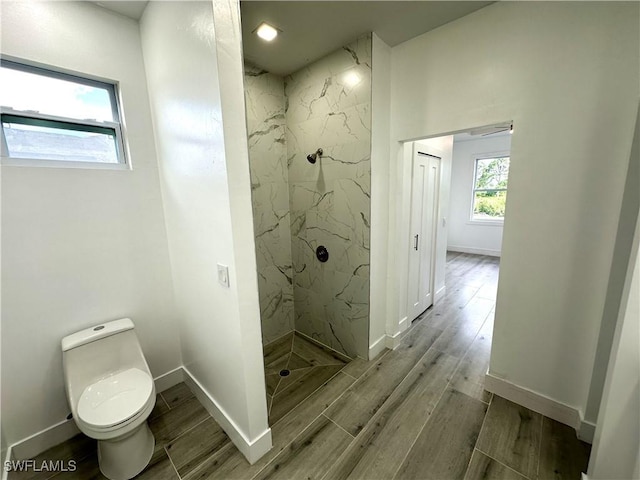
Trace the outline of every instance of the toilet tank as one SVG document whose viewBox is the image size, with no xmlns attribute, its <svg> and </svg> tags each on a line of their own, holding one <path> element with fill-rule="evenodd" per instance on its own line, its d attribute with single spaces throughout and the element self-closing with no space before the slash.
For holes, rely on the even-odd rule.
<svg viewBox="0 0 640 480">
<path fill-rule="evenodd" d="M 151 375 L 135 332 L 133 323 L 130 319 L 126 318 L 91 327 L 63 338 L 61 343 L 63 356 L 63 367 L 67 394 L 74 410 L 78 399 L 86 387 L 106 377 L 118 372 L 135 367 Z"/>
</svg>

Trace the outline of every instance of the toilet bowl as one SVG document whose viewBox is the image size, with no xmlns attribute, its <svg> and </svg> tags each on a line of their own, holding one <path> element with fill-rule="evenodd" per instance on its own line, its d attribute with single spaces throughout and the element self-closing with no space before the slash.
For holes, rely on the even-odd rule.
<svg viewBox="0 0 640 480">
<path fill-rule="evenodd" d="M 101 472 L 110 480 L 128 480 L 143 471 L 152 457 L 155 445 L 154 437 L 147 423 L 147 419 L 155 405 L 155 387 L 151 374 L 134 331 L 134 323 L 129 319 L 122 319 L 95 326 L 62 338 L 63 365 L 67 395 L 74 419 L 79 429 L 86 435 L 98 441 L 98 459 Z"/>
</svg>

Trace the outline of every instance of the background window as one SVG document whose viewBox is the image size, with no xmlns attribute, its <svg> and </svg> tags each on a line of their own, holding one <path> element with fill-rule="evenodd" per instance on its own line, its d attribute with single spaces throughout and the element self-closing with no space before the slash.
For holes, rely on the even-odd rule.
<svg viewBox="0 0 640 480">
<path fill-rule="evenodd" d="M 9 61 L 2 60 L 0 64 L 0 107 L 3 157 L 15 159 L 116 164 L 125 164 L 120 117 L 114 84 L 103 82 Z"/>
<path fill-rule="evenodd" d="M 501 157 L 476 159 L 473 190 L 473 205 L 471 219 L 475 221 L 504 221 L 508 181 L 509 165 L 510 157 Z"/>
</svg>

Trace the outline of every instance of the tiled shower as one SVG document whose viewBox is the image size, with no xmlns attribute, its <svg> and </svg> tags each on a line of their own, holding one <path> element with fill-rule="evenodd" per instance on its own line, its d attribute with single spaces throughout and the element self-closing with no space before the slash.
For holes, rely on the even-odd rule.
<svg viewBox="0 0 640 480">
<path fill-rule="evenodd" d="M 245 63 L 245 87 L 255 233 L 263 343 L 267 344 L 294 330 L 347 356 L 366 358 L 368 350 L 369 294 L 370 190 L 371 116 L 371 36 L 367 35 L 283 78 Z M 316 258 L 316 248 L 325 246 L 330 256 L 324 264 Z M 313 164 L 307 161 L 307 155 L 317 151 L 321 147 L 324 154 Z"/>
</svg>

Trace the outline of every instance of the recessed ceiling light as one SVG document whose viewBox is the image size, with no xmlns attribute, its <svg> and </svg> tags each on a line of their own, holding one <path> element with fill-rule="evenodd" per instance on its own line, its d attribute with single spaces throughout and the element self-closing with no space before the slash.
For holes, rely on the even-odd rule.
<svg viewBox="0 0 640 480">
<path fill-rule="evenodd" d="M 272 26 L 264 22 L 256 29 L 255 33 L 261 38 L 266 41 L 272 41 L 278 34 L 278 30 Z"/>
</svg>

